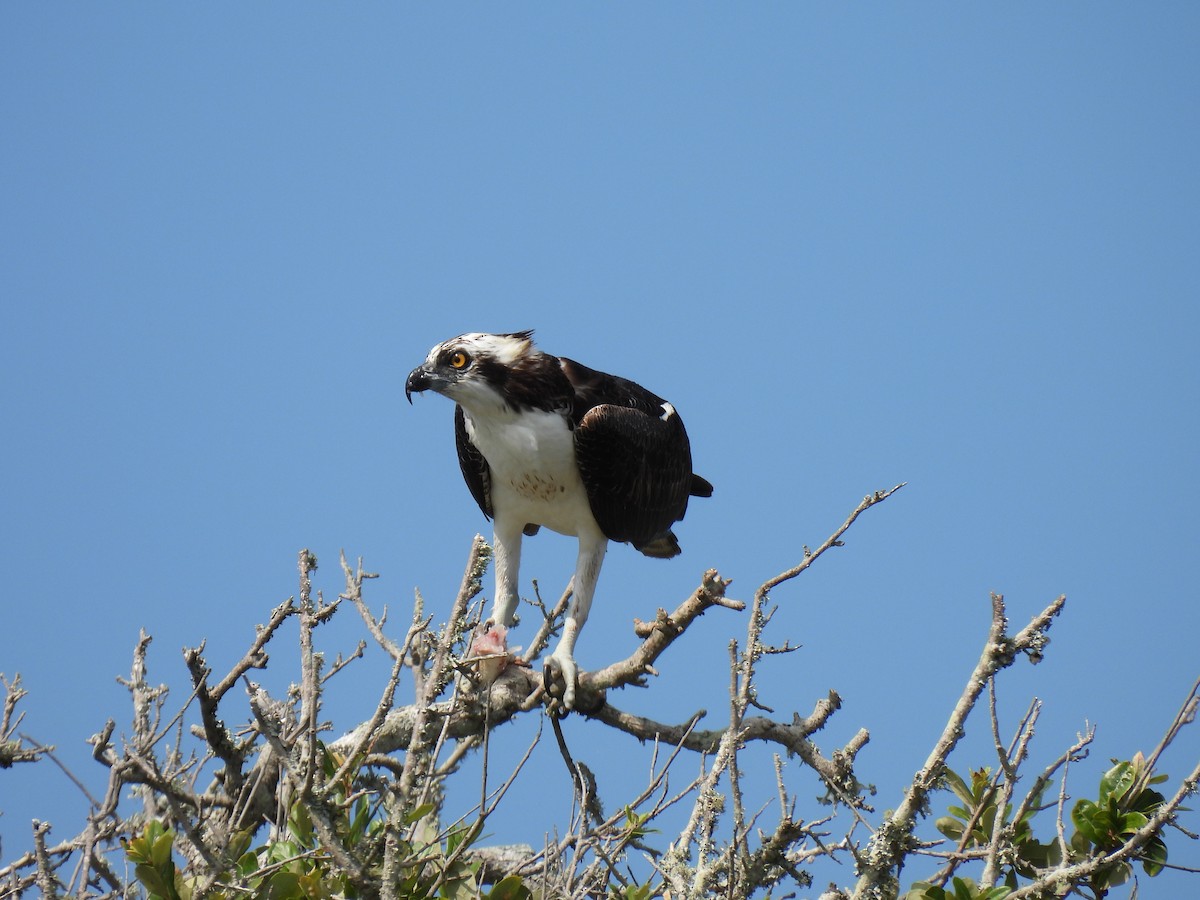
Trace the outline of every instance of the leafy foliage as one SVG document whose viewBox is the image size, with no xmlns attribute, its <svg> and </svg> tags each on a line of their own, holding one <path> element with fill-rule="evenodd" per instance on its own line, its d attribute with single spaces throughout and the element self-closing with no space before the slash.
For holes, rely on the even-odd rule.
<svg viewBox="0 0 1200 900">
<path fill-rule="evenodd" d="M 126 855 L 148 900 L 190 900 L 200 894 L 215 900 L 256 897 L 265 900 L 331 900 L 335 898 L 357 898 L 363 895 L 338 858 L 319 838 L 309 805 L 297 800 L 290 809 L 286 829 L 274 834 L 262 845 L 250 850 L 251 834 L 242 832 L 229 846 L 227 859 L 212 884 L 176 866 L 176 833 L 157 820 L 149 821 L 141 835 L 125 843 Z M 404 815 L 405 824 L 430 826 L 417 832 L 431 836 L 428 840 L 406 842 L 400 850 L 405 861 L 394 894 L 400 900 L 464 900 L 481 897 L 491 900 L 528 900 L 533 895 L 518 875 L 504 876 L 485 891 L 478 863 L 463 862 L 462 855 L 478 838 L 482 831 L 474 825 L 460 825 L 439 835 L 432 821 L 436 806 L 426 803 Z M 338 789 L 327 806 L 341 848 L 358 848 L 380 840 L 385 827 L 378 808 L 373 808 L 365 793 L 350 790 L 355 779 L 345 779 L 345 789 Z M 343 761 L 322 747 L 326 777 L 332 777 Z M 377 859 L 368 876 L 377 883 L 383 877 L 381 853 L 373 854 Z"/>
<path fill-rule="evenodd" d="M 1005 866 L 1005 881 L 1010 888 L 1017 887 L 1018 875 L 1031 879 L 1039 871 L 1058 865 L 1062 858 L 1056 841 L 1041 843 L 1033 836 L 1032 823 L 1035 815 L 1043 809 L 1042 801 L 1047 785 L 1043 783 L 1029 800 L 1019 818 L 1013 821 L 1014 811 L 1010 802 L 999 808 L 997 785 L 990 766 L 970 771 L 970 784 L 953 770 L 946 769 L 944 783 L 962 804 L 948 806 L 949 815 L 936 819 L 937 830 L 964 848 L 987 847 L 997 834 L 1003 834 L 1005 841 L 1011 844 L 1012 851 Z"/>
<path fill-rule="evenodd" d="M 941 887 L 922 882 L 916 883 L 906 895 L 906 900 L 1001 900 L 1012 892 L 1008 886 L 995 886 L 988 888 L 981 888 L 970 878 L 953 877 L 950 888 Z"/>
<path fill-rule="evenodd" d="M 1011 805 L 999 808 L 997 782 L 989 767 L 971 771 L 969 782 L 951 769 L 945 772 L 944 783 L 960 802 L 947 807 L 949 815 L 936 819 L 936 829 L 965 849 L 991 847 L 1002 836 L 1006 862 L 1004 885 L 982 888 L 970 879 L 954 877 L 948 887 L 927 882 L 916 882 L 905 896 L 907 900 L 997 900 L 1020 886 L 1020 879 L 1033 880 L 1063 864 L 1063 849 L 1058 839 L 1042 843 L 1034 837 L 1032 824 L 1036 814 L 1048 808 L 1040 804 L 1047 785 L 1043 782 L 1015 822 Z M 1116 762 L 1101 778 L 1096 799 L 1079 799 L 1069 816 L 1074 829 L 1068 842 L 1066 864 L 1074 864 L 1089 860 L 1101 861 L 1120 849 L 1160 811 L 1167 798 L 1147 785 L 1167 782 L 1167 774 L 1153 773 L 1140 752 L 1130 760 Z M 1093 871 L 1079 879 L 1078 886 L 1101 898 L 1111 889 L 1128 881 L 1134 871 L 1128 861 L 1121 859 L 1100 863 Z M 1167 848 L 1160 829 L 1147 840 L 1138 856 L 1148 876 L 1160 874 L 1167 859 Z M 1076 892 L 1069 884 L 1056 892 L 1062 897 Z"/>
<path fill-rule="evenodd" d="M 1131 760 L 1117 762 L 1101 777 L 1097 800 L 1081 799 L 1074 807 L 1070 817 L 1075 830 L 1070 842 L 1072 854 L 1079 858 L 1107 854 L 1119 849 L 1154 817 L 1166 801 L 1164 796 L 1147 785 L 1166 782 L 1168 775 L 1151 773 L 1140 753 Z M 1092 888 L 1101 896 L 1110 887 L 1125 883 L 1132 875 L 1132 865 L 1122 860 L 1100 868 L 1091 879 Z M 1161 872 L 1167 859 L 1167 847 L 1159 832 L 1148 840 L 1139 856 L 1146 874 L 1153 877 Z"/>
</svg>

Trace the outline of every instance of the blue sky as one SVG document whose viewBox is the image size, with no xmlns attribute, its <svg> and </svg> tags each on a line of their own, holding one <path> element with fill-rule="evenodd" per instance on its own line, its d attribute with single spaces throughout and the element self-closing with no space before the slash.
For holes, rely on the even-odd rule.
<svg viewBox="0 0 1200 900">
<path fill-rule="evenodd" d="M 858 765 L 887 809 L 925 757 L 977 656 L 987 627 L 989 590 L 1006 594 L 1014 624 L 1068 594 L 1044 664 L 1017 668 L 1000 685 L 1012 727 L 1032 695 L 1045 699 L 1037 758 L 1053 759 L 1089 721 L 1100 729 L 1080 797 L 1108 759 L 1152 748 L 1197 675 L 1196 500 L 1200 85 L 1200 12 L 1193 4 L 443 6 L 363 5 L 4 5 L 0 20 L 0 401 L 3 423 L 0 564 L 9 601 L 0 640 L 0 671 L 24 677 L 28 734 L 57 746 L 62 759 L 95 791 L 104 781 L 84 742 L 109 717 L 130 718 L 121 686 L 140 627 L 154 635 L 150 675 L 187 697 L 180 648 L 206 639 L 214 669 L 238 659 L 270 608 L 295 591 L 295 553 L 312 548 L 326 595 L 340 591 L 339 548 L 381 574 L 369 597 L 402 617 L 417 587 L 434 609 L 448 606 L 474 533 L 487 530 L 456 470 L 449 405 L 438 397 L 403 403 L 403 378 L 434 343 L 463 331 L 535 328 L 542 348 L 636 379 L 673 402 L 689 426 L 697 469 L 717 487 L 678 527 L 684 556 L 664 564 L 619 547 L 610 552 L 578 659 L 593 669 L 631 650 L 630 619 L 678 603 L 714 565 L 743 597 L 826 537 L 866 493 L 907 480 L 909 486 L 856 525 L 845 547 L 778 592 L 772 637 L 804 648 L 764 666 L 761 699 L 787 716 L 837 688 L 845 705 L 819 742 L 829 750 L 865 726 L 873 736 Z M 709 613 L 647 691 L 612 698 L 618 705 L 676 722 L 701 706 L 724 715 L 727 641 L 745 633 L 737 615 Z M 50 765 L 0 773 L 0 835 L 6 860 L 30 845 L 29 819 L 49 819 L 62 839 L 83 820 L 79 793 Z M 566 773 L 547 743 L 496 825 L 497 839 L 538 842 L 565 817 Z M 596 768 L 612 804 L 643 777 L 649 752 L 586 721 L 569 721 L 568 736 Z M 339 731 L 368 714 L 386 678 L 387 663 L 374 652 L 331 687 L 329 713 Z M 556 595 L 574 563 L 573 541 L 545 533 L 527 544 L 522 576 Z M 533 721 L 501 729 L 492 745 L 500 761 L 517 757 L 534 735 Z M 953 762 L 961 769 L 991 762 L 982 716 Z M 321 635 L 330 654 L 354 648 L 362 628 L 347 614 Z M 1165 759 L 1172 776 L 1196 764 L 1200 733 L 1186 733 Z M 280 691 L 295 675 L 281 646 L 264 681 Z M 1196 849 L 1174 836 L 1173 859 L 1200 865 Z M 1167 878 L 1142 883 L 1142 897 L 1170 896 Z M 817 787 L 793 771 L 802 798 Z"/>
</svg>

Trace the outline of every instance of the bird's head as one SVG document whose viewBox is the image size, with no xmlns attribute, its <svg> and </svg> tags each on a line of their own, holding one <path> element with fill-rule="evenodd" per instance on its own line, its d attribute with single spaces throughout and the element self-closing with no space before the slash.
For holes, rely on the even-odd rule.
<svg viewBox="0 0 1200 900">
<path fill-rule="evenodd" d="M 503 386 L 512 367 L 534 353 L 531 330 L 504 334 L 470 333 L 461 335 L 434 346 L 423 363 L 409 373 L 405 387 L 406 396 L 411 405 L 413 393 L 432 390 L 468 407 L 483 404 L 504 403 Z"/>
</svg>

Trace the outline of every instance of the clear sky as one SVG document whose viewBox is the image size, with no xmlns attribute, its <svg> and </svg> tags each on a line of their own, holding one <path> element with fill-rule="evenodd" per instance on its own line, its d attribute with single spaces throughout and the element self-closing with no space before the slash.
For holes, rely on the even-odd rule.
<svg viewBox="0 0 1200 900">
<path fill-rule="evenodd" d="M 697 470 L 717 487 L 677 528 L 685 554 L 667 564 L 613 547 L 578 652 L 585 669 L 628 654 L 632 619 L 678 603 L 714 565 L 742 597 L 825 538 L 865 494 L 906 480 L 909 486 L 857 524 L 844 547 L 774 595 L 780 607 L 767 637 L 804 647 L 764 665 L 761 700 L 787 716 L 836 688 L 845 705 L 818 743 L 831 750 L 863 726 L 873 735 L 857 766 L 888 809 L 927 754 L 981 649 L 991 590 L 1006 594 L 1015 625 L 1067 593 L 1044 664 L 1020 666 L 1000 683 L 1010 729 L 1033 695 L 1046 701 L 1035 758 L 1055 758 L 1090 721 L 1099 733 L 1076 795 L 1091 791 L 1104 761 L 1152 748 L 1197 675 L 1197 464 L 1200 306 L 1200 7 L 1190 4 L 1061 4 L 287 4 L 4 4 L 0 10 L 0 568 L 6 595 L 0 671 L 24 677 L 27 734 L 49 743 L 94 792 L 105 778 L 83 742 L 111 716 L 127 728 L 129 704 L 121 686 L 140 627 L 152 634 L 151 677 L 187 694 L 180 648 L 205 639 L 216 670 L 239 657 L 272 606 L 294 592 L 296 551 L 312 548 L 327 597 L 340 591 L 339 548 L 381 574 L 368 597 L 402 621 L 417 586 L 435 611 L 449 604 L 474 533 L 489 533 L 457 472 L 449 403 L 433 395 L 405 404 L 402 380 L 433 344 L 459 332 L 534 329 L 543 348 L 637 380 L 673 402 L 690 428 Z M 667 658 L 651 690 L 612 697 L 618 705 L 674 722 L 705 706 L 715 727 L 726 709 L 726 645 L 746 624 L 735 613 L 711 612 Z M 0 772 L 2 858 L 30 846 L 29 819 L 50 819 L 60 840 L 83 824 L 80 793 L 51 765 Z M 547 741 L 496 823 L 496 839 L 533 841 L 564 822 L 570 782 Z M 567 735 L 615 805 L 643 781 L 649 751 L 583 720 L 570 720 Z M 388 666 L 373 652 L 332 686 L 329 714 L 340 732 L 370 713 Z M 574 564 L 574 541 L 545 533 L 528 542 L 522 577 L 557 595 Z M 983 716 L 974 718 L 956 768 L 992 764 Z M 497 732 L 498 760 L 519 756 L 536 731 L 533 719 Z M 1190 732 L 1166 755 L 1165 770 L 1179 777 L 1200 755 L 1200 732 Z M 331 656 L 366 635 L 349 614 L 320 635 Z M 279 691 L 296 675 L 282 646 L 263 682 Z M 1175 833 L 1172 859 L 1200 865 L 1200 853 Z M 1172 896 L 1165 878 L 1142 882 L 1142 897 Z M 794 788 L 807 799 L 818 787 L 791 767 Z"/>
</svg>

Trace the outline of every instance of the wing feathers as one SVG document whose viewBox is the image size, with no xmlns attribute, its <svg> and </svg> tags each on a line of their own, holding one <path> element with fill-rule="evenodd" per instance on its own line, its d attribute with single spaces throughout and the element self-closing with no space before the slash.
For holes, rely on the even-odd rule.
<svg viewBox="0 0 1200 900">
<path fill-rule="evenodd" d="M 689 440 L 680 417 L 668 402 L 634 382 L 586 367 L 570 359 L 561 358 L 561 369 L 576 393 L 571 415 L 575 424 L 576 456 L 594 517 L 604 533 L 612 540 L 629 542 L 646 555 L 664 557 L 676 556 L 681 550 L 670 526 L 685 516 L 689 496 L 711 497 L 712 487 L 705 479 L 693 474 Z"/>
<path fill-rule="evenodd" d="M 670 534 L 670 526 L 684 516 L 692 483 L 690 447 L 678 416 L 673 416 L 667 421 L 636 409 L 605 404 L 594 407 L 584 415 L 575 432 L 576 455 L 592 511 L 601 529 L 610 539 L 631 543 L 640 550 L 646 550 Z M 667 549 L 658 543 L 658 556 Z M 679 551 L 672 537 L 673 555 Z"/>
<path fill-rule="evenodd" d="M 483 513 L 489 520 L 494 516 L 491 500 L 491 483 L 490 469 L 484 456 L 470 440 L 466 430 L 464 412 L 461 406 L 455 405 L 455 432 L 457 453 L 461 470 L 469 490 Z"/>
</svg>

